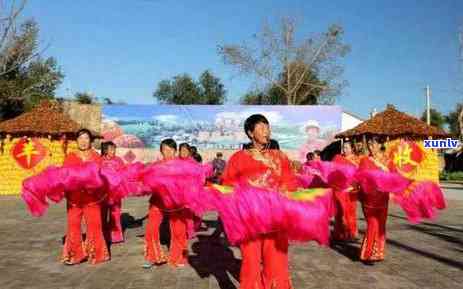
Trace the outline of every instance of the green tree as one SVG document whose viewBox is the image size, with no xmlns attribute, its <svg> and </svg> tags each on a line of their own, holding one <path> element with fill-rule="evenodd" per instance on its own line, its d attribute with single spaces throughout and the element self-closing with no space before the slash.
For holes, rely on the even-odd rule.
<svg viewBox="0 0 463 289">
<path fill-rule="evenodd" d="M 219 78 L 215 77 L 210 71 L 207 70 L 202 73 L 198 82 L 195 82 L 190 75 L 186 74 L 177 75 L 171 80 L 161 80 L 158 84 L 157 90 L 152 94 L 161 104 L 176 104 L 180 105 L 197 104 L 223 104 L 225 99 L 226 92 Z"/>
<path fill-rule="evenodd" d="M 81 104 L 93 104 L 96 102 L 94 97 L 90 93 L 84 92 L 77 92 L 74 97 L 75 101 Z"/>
<path fill-rule="evenodd" d="M 8 41 L 0 52 L 0 62 L 3 66 L 0 73 L 0 119 L 5 119 L 14 117 L 31 108 L 42 100 L 54 98 L 56 89 L 61 83 L 64 76 L 57 64 L 56 60 L 52 57 L 43 59 L 38 51 L 38 37 L 39 29 L 37 23 L 32 20 L 28 20 L 21 25 L 14 35 L 10 37 Z"/>
<path fill-rule="evenodd" d="M 26 79 L 28 88 L 23 92 L 26 96 L 25 105 L 25 109 L 29 110 L 42 101 L 42 100 L 55 98 L 55 92 L 59 84 L 61 84 L 64 76 L 60 70 L 55 59 L 54 58 L 50 58 L 43 60 L 40 58 L 31 62 L 28 69 Z"/>
<path fill-rule="evenodd" d="M 253 90 L 248 92 L 240 99 L 240 103 L 246 105 L 270 105 L 279 104 L 277 103 L 271 103 L 271 100 L 269 96 L 265 91 L 259 90 Z"/>
<path fill-rule="evenodd" d="M 256 89 L 248 92 L 240 99 L 240 103 L 246 105 L 287 105 L 286 99 L 284 95 L 278 87 L 274 86 L 269 88 L 263 89 Z"/>
<path fill-rule="evenodd" d="M 178 104 L 183 105 L 190 104 L 194 104 L 198 103 L 199 98 L 200 94 L 200 90 L 198 86 L 191 77 L 190 75 L 186 74 L 174 76 L 173 81 L 169 80 L 163 80 L 159 82 L 157 90 L 153 94 L 158 100 L 161 104 Z"/>
<path fill-rule="evenodd" d="M 224 87 L 219 78 L 215 77 L 209 70 L 203 72 L 199 78 L 200 94 L 201 103 L 215 105 L 219 104 L 223 104 L 226 98 L 226 91 Z"/>
<path fill-rule="evenodd" d="M 269 25 L 265 25 L 260 33 L 255 36 L 254 46 L 246 44 L 228 44 L 219 46 L 218 51 L 225 63 L 234 66 L 242 75 L 249 75 L 265 82 L 266 87 L 278 87 L 284 99 L 279 102 L 291 105 L 310 103 L 332 103 L 335 97 L 340 94 L 343 87 L 347 85 L 346 81 L 342 80 L 343 66 L 336 61 L 344 57 L 350 50 L 349 46 L 343 43 L 344 32 L 341 26 L 331 25 L 326 32 L 312 37 L 308 37 L 298 42 L 295 39 L 296 21 L 289 17 L 283 17 L 279 31 L 274 31 Z"/>
<path fill-rule="evenodd" d="M 324 82 L 319 80 L 315 74 L 309 70 L 304 74 L 302 84 L 295 93 L 295 105 L 305 105 L 328 104 L 332 104 L 335 100 L 327 95 L 323 95 L 323 87 L 327 84 Z M 281 89 L 279 85 L 272 85 L 270 88 L 248 92 L 241 100 L 241 104 L 253 104 L 276 105 L 288 105 L 289 101 L 285 92 Z M 300 75 L 305 71 L 305 65 L 302 61 L 298 63 L 293 63 L 290 65 L 293 72 L 291 75 L 292 79 L 289 80 L 289 82 L 293 82 L 297 80 Z M 283 85 L 288 82 L 288 75 L 287 69 L 280 74 L 279 83 Z"/>
<path fill-rule="evenodd" d="M 444 115 L 435 109 L 431 108 L 430 111 L 430 124 L 434 126 L 442 129 L 444 126 L 446 122 L 446 119 Z M 426 122 L 427 120 L 427 114 L 426 110 L 422 113 L 421 120 Z"/>
<path fill-rule="evenodd" d="M 298 62 L 293 62 L 288 65 L 280 76 L 279 82 L 282 84 L 287 83 L 295 83 L 300 80 L 300 84 L 293 93 L 294 95 L 292 100 L 287 99 L 287 94 L 277 86 L 273 86 L 281 94 L 281 98 L 285 98 L 285 104 L 305 105 L 330 104 L 334 103 L 334 95 L 327 89 L 329 85 L 327 81 L 321 81 L 316 74 L 305 62 L 300 61 Z"/>
<path fill-rule="evenodd" d="M 456 136 L 462 137 L 462 133 L 461 132 L 463 128 L 459 120 L 460 115 L 463 113 L 463 103 L 458 103 L 455 108 L 456 109 L 452 111 L 445 117 L 448 124 L 450 133 Z"/>
</svg>

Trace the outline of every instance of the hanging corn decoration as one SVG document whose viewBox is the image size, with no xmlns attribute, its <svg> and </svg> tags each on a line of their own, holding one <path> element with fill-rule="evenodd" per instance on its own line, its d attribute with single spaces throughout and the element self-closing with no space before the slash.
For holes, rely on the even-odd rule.
<svg viewBox="0 0 463 289">
<path fill-rule="evenodd" d="M 59 140 L 54 140 L 49 137 L 29 139 L 28 140 L 32 146 L 36 144 L 44 147 L 45 153 L 44 157 L 35 165 L 29 168 L 22 167 L 18 162 L 18 156 L 15 157 L 14 150 L 23 138 L 8 138 L 4 140 L 3 148 L 3 152 L 0 156 L 0 195 L 16 195 L 20 194 L 21 186 L 24 179 L 40 172 L 50 165 L 62 165 L 65 157 L 62 147 L 62 142 Z M 19 161 L 23 160 L 27 163 L 27 154 L 34 155 L 36 154 L 34 147 L 29 147 L 22 150 L 29 150 L 24 153 L 25 158 L 19 157 Z M 71 147 L 77 148 L 75 141 L 71 141 Z"/>
</svg>

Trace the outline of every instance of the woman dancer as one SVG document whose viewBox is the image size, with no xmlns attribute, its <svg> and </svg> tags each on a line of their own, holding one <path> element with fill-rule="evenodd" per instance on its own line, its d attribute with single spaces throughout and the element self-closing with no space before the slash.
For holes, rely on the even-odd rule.
<svg viewBox="0 0 463 289">
<path fill-rule="evenodd" d="M 110 259 L 108 250 L 103 235 L 101 212 L 101 205 L 105 198 L 105 194 L 90 194 L 85 191 L 66 191 L 67 207 L 67 231 L 62 258 L 63 263 L 67 265 L 75 265 L 87 260 L 92 264 L 101 263 Z M 77 137 L 78 151 L 67 155 L 64 162 L 64 166 L 70 166 L 79 165 L 85 162 L 93 162 L 100 163 L 101 159 L 97 152 L 91 148 L 91 144 L 93 139 L 90 131 L 86 129 L 82 129 L 77 132 Z M 85 219 L 85 223 L 87 227 L 86 238 L 82 243 L 81 224 L 83 216 Z"/>
<path fill-rule="evenodd" d="M 333 239 L 336 241 L 354 241 L 357 236 L 357 221 L 356 217 L 357 203 L 357 190 L 352 186 L 348 189 L 343 191 L 339 190 L 334 190 L 336 205 L 335 225 L 334 226 Z M 343 147 L 343 154 L 336 155 L 333 160 L 333 162 L 350 165 L 356 167 L 359 165 L 359 158 L 354 153 L 350 142 L 344 142 Z"/>
<path fill-rule="evenodd" d="M 183 208 L 170 211 L 165 209 L 159 196 L 154 193 L 150 200 L 148 219 L 145 236 L 145 257 L 146 263 L 142 266 L 147 269 L 155 265 L 161 265 L 167 262 L 174 268 L 184 267 L 187 263 L 187 258 L 188 254 L 187 247 L 187 220 L 190 216 L 189 211 Z M 161 247 L 159 230 L 161 225 L 164 213 L 169 213 L 171 237 L 170 248 L 170 255 L 164 253 Z M 165 162 L 176 158 L 177 150 L 177 143 L 172 139 L 165 139 L 160 143 L 160 148 L 163 159 L 161 162 Z"/>
<path fill-rule="evenodd" d="M 362 189 L 359 193 L 359 197 L 361 202 L 365 218 L 367 223 L 367 227 L 361 247 L 360 260 L 366 264 L 371 265 L 375 262 L 384 260 L 385 252 L 386 228 L 386 223 L 388 210 L 389 194 L 378 191 L 374 193 L 365 193 Z M 388 167 L 389 163 L 382 149 L 382 144 L 377 136 L 368 140 L 369 155 L 361 158 L 359 165 L 359 170 L 376 170 L 389 171 Z"/>
<path fill-rule="evenodd" d="M 125 242 L 124 241 L 123 231 L 121 223 L 121 213 L 122 203 L 120 199 L 110 203 L 106 203 L 103 212 L 103 223 L 105 226 L 105 230 L 107 237 L 111 242 L 113 244 Z M 124 163 L 122 159 L 116 155 L 116 146 L 113 142 L 109 141 L 101 144 L 102 164 L 104 166 L 109 166 L 118 171 L 124 167 Z"/>
<path fill-rule="evenodd" d="M 268 120 L 262 115 L 257 114 L 249 117 L 245 122 L 245 132 L 252 142 L 252 147 L 237 152 L 231 157 L 224 172 L 223 179 L 223 185 L 234 185 L 245 182 L 253 186 L 278 190 L 285 192 L 296 189 L 297 183 L 295 178 L 291 171 L 289 159 L 279 150 L 269 149 L 270 139 L 270 129 Z M 288 257 L 288 237 L 282 232 L 274 232 L 268 234 L 264 234 L 253 240 L 247 241 L 240 244 L 242 255 L 242 265 L 240 275 L 240 289 L 272 288 L 285 289 L 292 287 L 289 274 Z"/>
</svg>

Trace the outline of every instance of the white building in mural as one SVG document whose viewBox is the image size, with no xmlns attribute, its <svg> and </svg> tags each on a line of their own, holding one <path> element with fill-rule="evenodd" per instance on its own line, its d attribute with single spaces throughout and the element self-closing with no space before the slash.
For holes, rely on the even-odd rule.
<svg viewBox="0 0 463 289">
<path fill-rule="evenodd" d="M 363 119 L 357 115 L 344 110 L 343 110 L 342 114 L 341 123 L 341 131 L 344 131 L 353 128 L 358 125 L 364 121 L 364 119 Z"/>
</svg>

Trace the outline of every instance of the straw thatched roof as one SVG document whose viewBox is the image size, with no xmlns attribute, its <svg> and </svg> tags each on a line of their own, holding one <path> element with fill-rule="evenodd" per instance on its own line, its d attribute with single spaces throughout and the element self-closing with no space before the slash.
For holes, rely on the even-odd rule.
<svg viewBox="0 0 463 289">
<path fill-rule="evenodd" d="M 56 102 L 48 101 L 43 101 L 32 110 L 29 112 L 24 113 L 15 118 L 4 121 L 0 123 L 0 133 L 15 135 L 53 135 L 51 136 L 67 135 L 72 136 L 82 127 L 77 123 L 64 113 L 60 104 Z"/>
<path fill-rule="evenodd" d="M 448 137 L 449 135 L 443 130 L 433 126 L 431 126 L 417 118 L 396 110 L 393 105 L 388 105 L 385 111 L 377 114 L 370 119 L 365 121 L 353 128 L 340 133 L 335 136 L 338 138 L 357 137 L 363 135 L 372 135 L 398 137 L 405 137 L 426 138 L 430 136 L 433 137 Z"/>
</svg>

